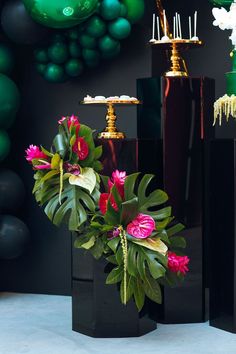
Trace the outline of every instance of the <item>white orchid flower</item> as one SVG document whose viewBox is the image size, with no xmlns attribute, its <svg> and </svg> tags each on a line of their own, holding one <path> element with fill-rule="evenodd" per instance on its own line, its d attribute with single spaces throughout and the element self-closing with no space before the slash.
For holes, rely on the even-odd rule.
<svg viewBox="0 0 236 354">
<path fill-rule="evenodd" d="M 220 8 L 213 8 L 212 11 L 213 16 L 215 17 L 215 21 L 213 23 L 214 26 L 219 26 L 219 28 L 223 30 L 227 29 L 231 29 L 229 27 L 230 20 L 230 16 L 228 11 L 224 8 L 218 9 Z"/>
</svg>

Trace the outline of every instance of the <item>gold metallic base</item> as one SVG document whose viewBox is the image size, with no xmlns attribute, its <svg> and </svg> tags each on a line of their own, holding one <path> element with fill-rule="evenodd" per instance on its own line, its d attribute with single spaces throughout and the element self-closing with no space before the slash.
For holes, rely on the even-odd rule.
<svg viewBox="0 0 236 354">
<path fill-rule="evenodd" d="M 169 71 L 165 73 L 164 76 L 167 77 L 188 77 L 188 73 L 184 71 Z"/>
<path fill-rule="evenodd" d="M 103 131 L 105 132 L 100 132 L 97 136 L 98 139 L 123 139 L 125 138 L 125 134 L 122 132 L 111 132 Z"/>
</svg>

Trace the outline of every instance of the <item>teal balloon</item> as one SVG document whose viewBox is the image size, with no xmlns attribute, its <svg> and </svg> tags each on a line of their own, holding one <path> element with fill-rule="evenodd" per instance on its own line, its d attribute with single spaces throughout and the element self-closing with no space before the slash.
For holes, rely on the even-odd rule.
<svg viewBox="0 0 236 354">
<path fill-rule="evenodd" d="M 123 4 L 125 5 L 127 9 L 127 13 L 126 17 L 129 21 L 132 24 L 138 21 L 143 17 L 145 10 L 145 1 L 143 0 L 122 0 Z"/>
<path fill-rule="evenodd" d="M 96 39 L 86 34 L 82 34 L 80 37 L 79 42 L 80 43 L 82 47 L 90 49 L 92 49 L 96 47 Z"/>
<path fill-rule="evenodd" d="M 78 40 L 79 38 L 79 33 L 78 29 L 70 29 L 69 31 L 68 29 L 67 35 L 69 39 L 74 40 Z"/>
<path fill-rule="evenodd" d="M 223 7 L 227 9 L 229 9 L 231 5 L 233 2 L 233 0 L 210 0 L 210 3 L 214 5 L 215 6 L 219 7 Z"/>
<path fill-rule="evenodd" d="M 99 64 L 100 60 L 100 55 L 98 51 L 97 50 L 89 49 L 83 49 L 82 54 L 83 57 L 86 64 L 86 66 L 91 67 L 91 68 L 95 67 Z"/>
<path fill-rule="evenodd" d="M 106 54 L 111 53 L 115 51 L 119 45 L 119 41 L 116 40 L 112 38 L 109 35 L 105 35 L 100 39 L 98 44 L 101 51 L 101 52 Z"/>
<path fill-rule="evenodd" d="M 81 61 L 82 60 L 74 59 L 70 59 L 65 65 L 65 71 L 68 76 L 72 77 L 76 77 L 81 75 L 83 71 L 83 65 Z"/>
<path fill-rule="evenodd" d="M 46 49 L 43 49 L 39 48 L 34 51 L 34 55 L 37 62 L 42 63 L 47 63 L 49 60 L 48 54 Z"/>
<path fill-rule="evenodd" d="M 64 82 L 66 78 L 64 70 L 62 66 L 53 63 L 49 63 L 46 67 L 44 74 L 44 77 L 47 81 L 57 83 Z"/>
<path fill-rule="evenodd" d="M 23 0 L 24 5 L 31 16 L 35 21 L 45 26 L 53 28 L 68 28 L 72 27 L 81 23 L 91 16 L 96 10 L 98 5 L 98 0 L 38 0 Z"/>
<path fill-rule="evenodd" d="M 113 20 L 117 18 L 120 14 L 121 8 L 121 3 L 118 1 L 120 0 L 104 0 L 101 2 L 100 9 L 100 13 L 102 17 L 106 20 Z"/>
<path fill-rule="evenodd" d="M 65 40 L 65 35 L 63 34 L 57 33 L 53 35 L 51 39 L 52 42 L 55 43 L 60 42 L 64 42 Z"/>
<path fill-rule="evenodd" d="M 127 15 L 127 10 L 126 6 L 122 3 L 121 4 L 121 8 L 119 16 L 122 17 L 126 17 Z"/>
<path fill-rule="evenodd" d="M 2 44 L 0 44 L 0 73 L 8 75 L 11 73 L 14 67 L 14 63 L 15 63 L 13 55 L 10 49 L 6 46 Z"/>
<path fill-rule="evenodd" d="M 59 42 L 52 44 L 48 49 L 48 55 L 51 61 L 56 64 L 61 64 L 65 63 L 69 56 L 68 49 L 65 43 L 61 42 Z"/>
<path fill-rule="evenodd" d="M 131 31 L 131 27 L 130 23 L 127 19 L 120 17 L 109 24 L 108 28 L 109 30 L 109 32 L 113 38 L 121 40 L 129 36 L 129 35 Z"/>
<path fill-rule="evenodd" d="M 47 65 L 42 63 L 36 63 L 36 69 L 42 76 L 44 74 L 46 69 Z"/>
<path fill-rule="evenodd" d="M 6 131 L 2 130 L 0 130 L 0 161 L 2 161 L 6 158 L 10 151 L 10 145 L 11 145 L 9 137 Z"/>
<path fill-rule="evenodd" d="M 20 103 L 20 94 L 18 89 L 15 83 L 10 79 L 6 76 L 2 74 L 0 74 L 0 124 L 0 128 L 8 129 L 13 123 L 15 119 L 17 111 L 18 111 Z"/>
<path fill-rule="evenodd" d="M 98 38 L 102 36 L 106 33 L 106 24 L 99 16 L 95 16 L 95 15 L 88 20 L 87 26 L 86 30 L 89 35 L 95 38 Z"/>
<path fill-rule="evenodd" d="M 72 58 L 77 58 L 81 56 L 81 48 L 79 44 L 75 41 L 71 41 L 69 44 L 69 53 Z"/>
<path fill-rule="evenodd" d="M 110 51 L 104 52 L 102 54 L 102 58 L 106 60 L 108 60 L 112 59 L 117 56 L 120 52 L 121 50 L 121 46 L 119 42 L 115 49 L 109 52 Z"/>
</svg>

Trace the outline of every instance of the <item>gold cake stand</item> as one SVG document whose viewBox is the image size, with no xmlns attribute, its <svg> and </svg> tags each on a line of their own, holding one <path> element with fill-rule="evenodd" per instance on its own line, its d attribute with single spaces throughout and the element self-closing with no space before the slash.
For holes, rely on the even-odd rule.
<svg viewBox="0 0 236 354">
<path fill-rule="evenodd" d="M 203 42 L 199 40 L 176 39 L 171 39 L 168 41 L 154 40 L 150 40 L 149 43 L 153 46 L 160 48 L 160 49 L 168 51 L 170 58 L 171 66 L 169 70 L 164 74 L 164 76 L 169 77 L 189 77 L 188 72 L 186 64 L 184 59 L 182 58 L 181 53 L 184 51 L 191 49 L 198 48 L 202 46 L 203 46 Z"/>
<path fill-rule="evenodd" d="M 87 101 L 88 100 L 80 102 L 80 103 L 86 105 L 91 105 L 98 106 L 105 105 L 107 109 L 106 118 L 106 128 L 96 136 L 100 139 L 124 139 L 126 135 L 122 132 L 118 131 L 116 124 L 117 118 L 115 110 L 115 106 L 132 106 L 137 105 L 141 103 L 139 100 L 112 100 L 106 101 L 108 100 L 95 101 L 97 100 Z"/>
</svg>

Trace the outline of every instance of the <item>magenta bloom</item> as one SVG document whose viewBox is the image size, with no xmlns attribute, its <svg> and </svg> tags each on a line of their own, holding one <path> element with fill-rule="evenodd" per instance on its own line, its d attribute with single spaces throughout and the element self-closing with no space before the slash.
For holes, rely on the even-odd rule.
<svg viewBox="0 0 236 354">
<path fill-rule="evenodd" d="M 151 216 L 143 214 L 140 213 L 132 222 L 128 224 L 127 229 L 128 234 L 129 234 L 136 238 L 143 239 L 148 238 L 152 233 L 155 228 L 155 222 L 153 218 Z"/>
<path fill-rule="evenodd" d="M 80 175 L 81 172 L 80 167 L 78 164 L 74 164 L 66 163 L 65 162 L 64 167 L 66 170 L 68 172 L 72 174 L 77 176 Z"/>
<path fill-rule="evenodd" d="M 119 171 L 117 170 L 113 172 L 112 175 L 111 179 L 108 180 L 108 186 L 110 191 L 114 184 L 115 185 L 121 197 L 124 198 L 124 185 L 126 177 L 126 172 L 124 171 Z"/>
<path fill-rule="evenodd" d="M 42 170 L 45 169 L 51 169 L 51 164 L 47 161 L 40 160 L 40 163 L 41 161 L 42 165 L 34 165 L 34 169 Z"/>
<path fill-rule="evenodd" d="M 26 160 L 30 162 L 35 159 L 47 158 L 47 156 L 41 151 L 39 147 L 34 145 L 30 145 L 28 149 L 25 150 L 26 154 L 25 159 L 26 157 Z"/>
<path fill-rule="evenodd" d="M 184 276 L 189 270 L 187 266 L 188 266 L 190 260 L 189 259 L 187 256 L 179 256 L 174 253 L 175 252 L 168 252 L 168 267 L 172 272 L 177 273 L 179 272 L 183 274 Z"/>
<path fill-rule="evenodd" d="M 80 128 L 80 124 L 77 116 L 73 115 L 72 116 L 68 118 L 68 122 L 67 123 L 69 130 L 72 125 L 76 127 L 76 134 L 78 134 Z M 62 117 L 58 122 L 59 126 L 60 125 L 66 120 L 67 120 L 67 117 Z"/>
</svg>

